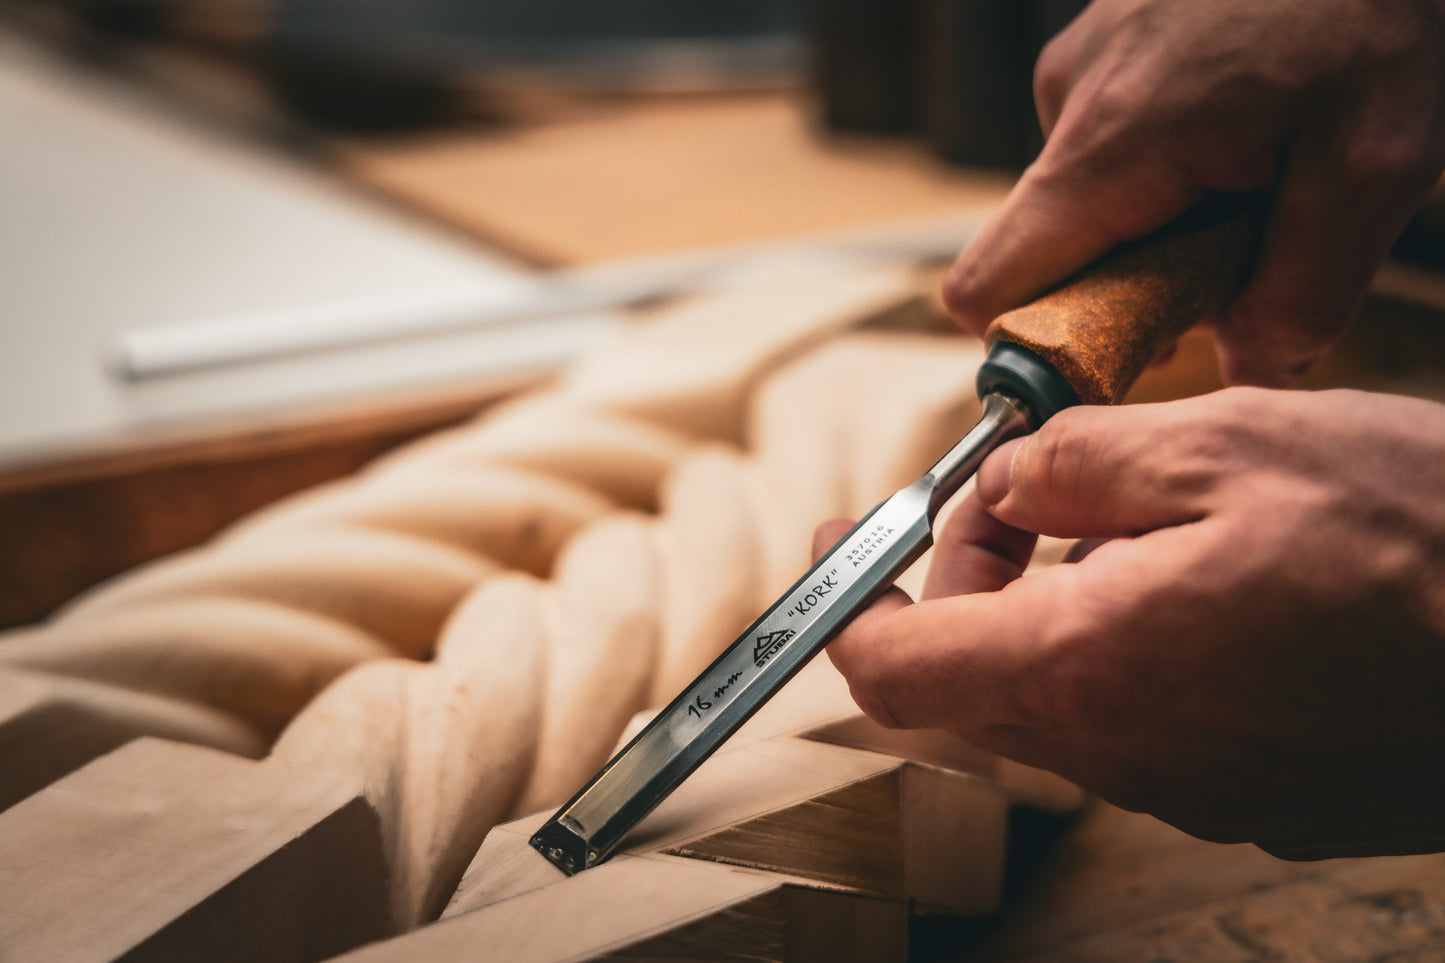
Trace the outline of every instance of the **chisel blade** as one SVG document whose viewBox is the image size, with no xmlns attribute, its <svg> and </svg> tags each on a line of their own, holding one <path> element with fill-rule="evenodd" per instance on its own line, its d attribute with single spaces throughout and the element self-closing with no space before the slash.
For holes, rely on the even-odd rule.
<svg viewBox="0 0 1445 963">
<path fill-rule="evenodd" d="M 931 544 L 931 524 L 942 506 L 976 470 L 986 455 L 1005 440 L 1028 431 L 1032 418 L 1028 408 L 1004 391 L 986 394 L 982 420 L 920 479 L 880 503 L 768 609 L 582 789 L 532 836 L 531 845 L 569 875 L 597 865 L 614 851 L 628 831 L 659 804 L 862 610 L 880 596 Z"/>
</svg>

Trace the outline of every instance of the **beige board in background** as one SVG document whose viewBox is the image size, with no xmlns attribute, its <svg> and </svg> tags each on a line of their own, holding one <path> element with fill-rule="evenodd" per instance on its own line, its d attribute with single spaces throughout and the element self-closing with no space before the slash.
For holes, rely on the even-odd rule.
<svg viewBox="0 0 1445 963">
<path fill-rule="evenodd" d="M 386 138 L 339 140 L 330 143 L 339 173 L 460 230 L 541 264 L 569 265 L 850 229 L 994 206 L 1004 197 L 1012 177 L 948 167 L 915 142 L 872 137 L 831 135 L 821 131 L 806 98 L 793 92 L 749 96 L 648 98 L 617 101 L 537 123 Z"/>
</svg>

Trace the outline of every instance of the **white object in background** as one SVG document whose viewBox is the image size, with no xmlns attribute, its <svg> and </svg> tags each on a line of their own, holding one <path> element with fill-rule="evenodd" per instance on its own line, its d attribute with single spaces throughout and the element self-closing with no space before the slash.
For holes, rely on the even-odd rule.
<svg viewBox="0 0 1445 963">
<path fill-rule="evenodd" d="M 982 215 L 974 212 L 772 242 L 703 249 L 607 263 L 520 279 L 509 288 L 500 285 L 443 287 L 364 299 L 348 299 L 262 314 L 209 318 L 129 329 L 116 336 L 105 351 L 107 366 L 118 378 L 139 382 L 184 373 L 372 344 L 615 309 L 678 294 L 718 290 L 780 278 L 844 272 L 885 262 L 907 263 L 952 258 L 977 231 Z"/>
<path fill-rule="evenodd" d="M 549 356 L 556 363 L 558 332 L 529 347 L 527 329 L 516 325 L 476 337 L 441 339 L 427 350 L 382 344 L 329 356 L 172 379 L 157 389 L 115 380 L 99 364 L 102 347 L 130 328 L 215 317 L 285 316 L 306 306 L 341 302 L 386 304 L 424 292 L 460 289 L 505 300 L 531 285 L 532 273 L 376 204 L 263 149 L 188 126 L 134 90 L 87 71 L 0 29 L 0 417 L 0 462 L 8 465 L 63 456 L 161 425 L 178 426 L 220 415 L 242 417 L 285 410 L 304 402 L 364 398 L 371 392 L 478 379 L 518 358 Z M 572 326 L 578 350 L 611 321 L 594 318 Z"/>
</svg>

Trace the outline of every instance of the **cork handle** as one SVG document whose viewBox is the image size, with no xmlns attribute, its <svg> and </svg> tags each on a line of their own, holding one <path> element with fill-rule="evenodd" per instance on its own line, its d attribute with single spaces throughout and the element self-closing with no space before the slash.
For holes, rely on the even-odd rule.
<svg viewBox="0 0 1445 963">
<path fill-rule="evenodd" d="M 1025 347 L 1053 366 L 1072 385 L 1083 404 L 1117 404 L 1143 370 L 1166 347 L 1197 322 L 1217 314 L 1240 289 L 1255 252 L 1262 220 L 1259 199 L 1228 195 L 1211 195 L 1178 221 L 1154 235 L 1114 251 L 1037 301 L 995 318 L 986 335 L 987 342 L 1006 341 Z"/>
</svg>

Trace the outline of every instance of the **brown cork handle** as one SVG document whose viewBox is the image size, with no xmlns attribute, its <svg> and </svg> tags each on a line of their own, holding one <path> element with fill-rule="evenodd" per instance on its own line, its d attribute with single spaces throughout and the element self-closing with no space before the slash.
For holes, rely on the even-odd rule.
<svg viewBox="0 0 1445 963">
<path fill-rule="evenodd" d="M 1256 252 L 1262 219 L 1260 198 L 1213 194 L 1172 225 L 1143 240 L 1123 246 L 1032 303 L 997 317 L 987 330 L 986 342 L 1007 341 L 1027 348 L 1049 363 L 1071 384 L 1083 404 L 1117 404 L 1146 366 L 1189 327 L 1218 313 L 1239 290 Z"/>
</svg>

